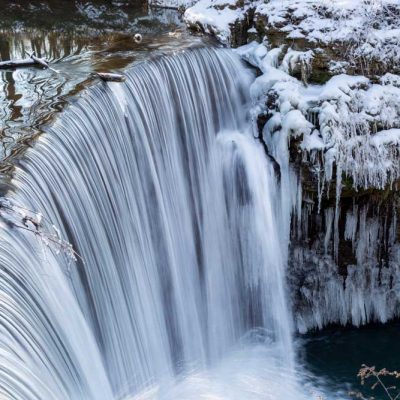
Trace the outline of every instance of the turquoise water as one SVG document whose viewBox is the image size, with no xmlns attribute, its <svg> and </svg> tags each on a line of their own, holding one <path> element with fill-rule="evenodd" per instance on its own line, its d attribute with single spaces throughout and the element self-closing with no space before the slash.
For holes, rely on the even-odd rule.
<svg viewBox="0 0 400 400">
<path fill-rule="evenodd" d="M 323 379 L 333 392 L 341 391 L 346 393 L 351 390 L 360 391 L 367 396 L 373 396 L 379 400 L 389 398 L 378 388 L 373 391 L 369 388 L 375 381 L 368 381 L 363 387 L 357 375 L 362 364 L 374 366 L 378 369 L 385 368 L 389 370 L 395 370 L 399 368 L 400 352 L 400 322 L 384 325 L 373 325 L 356 329 L 331 328 L 321 333 L 310 334 L 301 339 L 301 350 L 303 361 L 311 373 Z M 390 386 L 396 383 L 387 379 L 384 381 Z M 396 389 L 390 393 L 396 394 Z M 396 386 L 400 386 L 399 381 Z"/>
</svg>

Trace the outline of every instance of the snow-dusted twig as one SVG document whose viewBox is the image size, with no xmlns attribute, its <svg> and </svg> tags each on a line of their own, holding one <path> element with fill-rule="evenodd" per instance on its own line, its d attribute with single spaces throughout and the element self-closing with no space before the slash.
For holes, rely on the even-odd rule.
<svg viewBox="0 0 400 400">
<path fill-rule="evenodd" d="M 82 257 L 74 250 L 72 245 L 67 241 L 61 238 L 59 231 L 56 226 L 53 225 L 50 220 L 45 217 L 40 213 L 31 210 L 17 204 L 10 199 L 4 197 L 0 199 L 0 218 L 9 226 L 29 232 L 38 237 L 43 244 L 50 249 L 55 251 L 57 254 L 61 252 L 73 261 L 77 261 L 78 258 L 83 261 Z"/>
</svg>

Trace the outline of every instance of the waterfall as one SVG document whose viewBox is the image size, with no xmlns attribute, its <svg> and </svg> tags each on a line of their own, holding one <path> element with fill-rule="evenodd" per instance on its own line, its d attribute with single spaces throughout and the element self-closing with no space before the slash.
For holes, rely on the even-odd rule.
<svg viewBox="0 0 400 400">
<path fill-rule="evenodd" d="M 128 71 L 126 83 L 101 84 L 91 88 L 73 104 L 38 141 L 16 168 L 8 198 L 20 208 L 39 211 L 60 230 L 60 235 L 71 243 L 80 257 L 74 262 L 63 252 L 54 251 L 36 234 L 2 223 L 0 234 L 0 394 L 13 399 L 55 399 L 198 398 L 205 393 L 213 393 L 217 399 L 276 398 L 301 399 L 293 373 L 294 354 L 284 280 L 287 243 L 281 233 L 280 192 L 272 166 L 266 158 L 261 145 L 253 138 L 246 114 L 251 74 L 229 50 L 197 49 L 139 64 Z M 55 229 L 46 221 L 42 229 Z"/>
</svg>

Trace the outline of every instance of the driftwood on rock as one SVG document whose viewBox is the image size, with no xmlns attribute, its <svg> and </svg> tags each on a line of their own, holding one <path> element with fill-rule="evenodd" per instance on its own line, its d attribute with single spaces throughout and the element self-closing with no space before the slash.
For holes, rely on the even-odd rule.
<svg viewBox="0 0 400 400">
<path fill-rule="evenodd" d="M 95 73 L 95 75 L 104 81 L 123 82 L 127 79 L 126 78 L 124 75 L 113 73 L 105 73 L 97 72 L 99 73 Z"/>
</svg>

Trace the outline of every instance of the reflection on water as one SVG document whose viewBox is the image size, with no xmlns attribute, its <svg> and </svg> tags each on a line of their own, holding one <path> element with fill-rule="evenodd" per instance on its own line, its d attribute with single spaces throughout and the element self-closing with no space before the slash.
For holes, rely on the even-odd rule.
<svg viewBox="0 0 400 400">
<path fill-rule="evenodd" d="M 14 30 L 32 28 L 40 28 L 48 30 L 56 29 L 61 30 L 69 30 L 73 29 L 83 31 L 89 28 L 100 29 L 124 29 L 134 24 L 134 18 L 143 16 L 148 11 L 144 0 L 93 0 L 89 1 L 79 0 L 57 1 L 59 0 L 0 0 L 0 5 L 2 12 L 1 27 Z"/>
<path fill-rule="evenodd" d="M 54 113 L 62 109 L 70 95 L 77 93 L 93 81 L 92 72 L 108 72 L 121 70 L 130 63 L 140 61 L 152 54 L 156 54 L 178 50 L 189 46 L 198 44 L 201 40 L 189 36 L 184 29 L 177 12 L 170 10 L 149 10 L 137 1 L 124 2 L 98 1 L 86 2 L 30 1 L 28 7 L 26 1 L 5 2 L 0 0 L 2 15 L 0 23 L 0 60 L 19 59 L 27 57 L 25 53 L 35 51 L 37 56 L 46 58 L 58 73 L 36 67 L 0 70 L 0 160 L 0 178 L 6 178 L 12 168 L 12 163 L 40 132 L 42 126 L 53 118 Z M 137 31 L 143 35 L 143 41 L 139 44 L 135 43 L 133 36 Z"/>
</svg>

